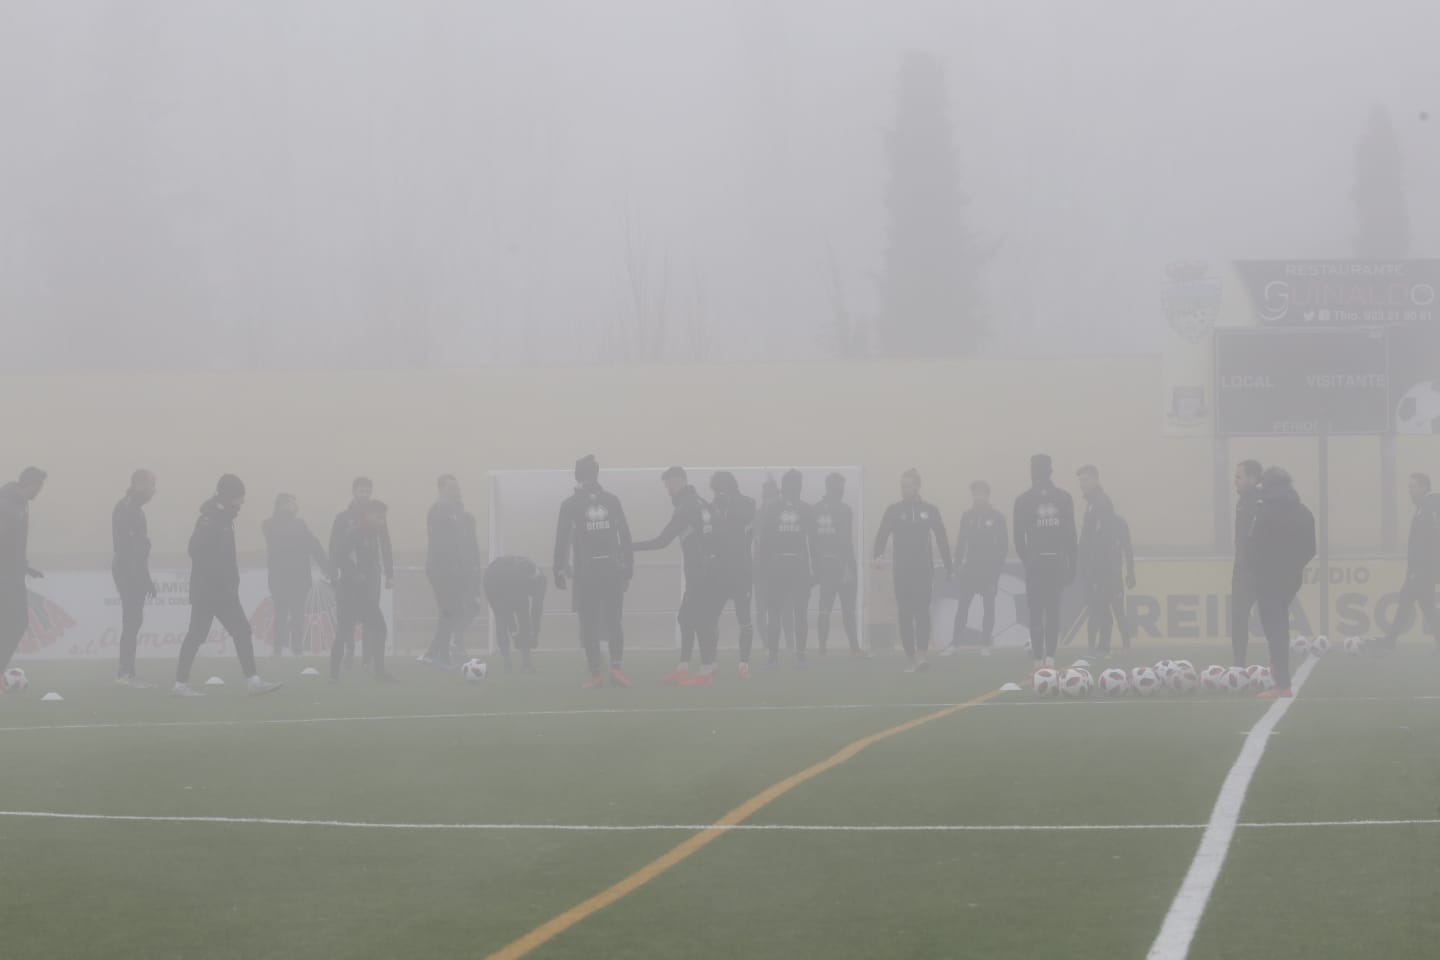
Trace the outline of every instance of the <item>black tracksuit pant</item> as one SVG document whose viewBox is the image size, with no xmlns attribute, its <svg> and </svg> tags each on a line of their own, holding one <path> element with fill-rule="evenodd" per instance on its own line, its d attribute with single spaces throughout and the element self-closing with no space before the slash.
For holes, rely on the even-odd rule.
<svg viewBox="0 0 1440 960">
<path fill-rule="evenodd" d="M 1230 604 L 1230 632 L 1234 665 L 1244 667 L 1248 665 L 1248 648 L 1250 637 L 1250 623 L 1252 612 L 1256 604 L 1256 597 L 1252 586 L 1245 580 L 1238 577 L 1232 580 Z"/>
<path fill-rule="evenodd" d="M 180 649 L 176 680 L 188 684 L 194 660 L 200 648 L 208 639 L 211 627 L 217 619 L 232 639 L 243 673 L 247 678 L 257 675 L 254 656 L 251 627 L 237 594 L 218 597 L 192 597 L 189 627 Z"/>
<path fill-rule="evenodd" d="M 1034 658 L 1054 657 L 1058 648 L 1060 625 L 1060 607 L 1065 584 L 1065 577 L 1061 562 L 1057 559 L 1039 558 L 1026 568 L 1026 592 L 1032 652 Z"/>
<path fill-rule="evenodd" d="M 7 669 L 29 626 L 28 590 L 22 578 L 18 583 L 6 584 L 0 587 L 0 671 Z"/>
<path fill-rule="evenodd" d="M 1385 645 L 1394 649 L 1400 636 L 1414 623 L 1417 607 L 1420 613 L 1422 633 L 1428 633 L 1440 642 L 1440 616 L 1436 604 L 1436 587 L 1432 574 L 1408 574 L 1399 594 L 1394 622 L 1386 632 Z"/>
<path fill-rule="evenodd" d="M 145 603 L 148 595 L 147 587 L 138 588 L 116 585 L 121 604 L 122 622 L 118 645 L 119 660 L 117 677 L 134 678 L 136 668 L 135 664 L 139 633 L 143 625 Z"/>
<path fill-rule="evenodd" d="M 1125 627 L 1123 607 L 1124 589 L 1122 580 L 1117 576 L 1112 577 L 1102 575 L 1085 580 L 1088 647 L 1106 654 L 1110 653 L 1113 629 L 1118 621 L 1122 638 L 1128 641 L 1128 635 Z"/>
<path fill-rule="evenodd" d="M 1272 677 L 1277 688 L 1289 688 L 1291 684 L 1290 661 L 1290 608 L 1296 594 L 1294 590 L 1256 590 L 1255 601 L 1262 627 L 1264 631 L 1270 656 Z"/>
<path fill-rule="evenodd" d="M 604 667 L 601 643 L 608 645 L 610 667 L 615 668 L 622 666 L 624 650 L 623 615 L 623 601 L 625 590 L 624 573 L 617 567 L 598 566 L 578 573 L 574 585 L 574 603 L 579 622 L 580 641 L 592 675 L 598 675 Z"/>
<path fill-rule="evenodd" d="M 969 621 L 969 611 L 977 594 L 982 600 L 982 629 L 981 646 L 987 648 L 993 645 L 995 618 L 995 604 L 998 587 L 992 586 L 988 583 L 981 584 L 974 581 L 962 581 L 952 635 L 952 646 L 959 646 Z"/>
<path fill-rule="evenodd" d="M 722 575 L 720 587 L 719 613 L 723 614 L 726 605 L 733 607 L 739 634 L 740 663 L 748 663 L 752 650 L 755 631 L 754 620 L 753 573 L 747 570 Z"/>
<path fill-rule="evenodd" d="M 331 649 L 330 666 L 332 679 L 338 679 L 342 660 L 353 639 L 357 626 L 361 629 L 363 662 L 372 667 L 378 677 L 385 673 L 384 659 L 388 630 L 380 604 L 380 592 L 378 588 L 364 585 L 347 585 L 342 582 L 337 587 L 337 623 L 336 640 Z"/>
<path fill-rule="evenodd" d="M 273 591 L 271 596 L 274 619 L 274 651 L 277 655 L 289 648 L 296 656 L 304 653 L 306 626 L 305 608 L 308 592 L 301 592 L 294 590 Z"/>
<path fill-rule="evenodd" d="M 677 619 L 681 635 L 681 662 L 688 662 L 698 641 L 702 665 L 708 666 L 714 663 L 718 646 L 718 625 L 723 599 L 723 588 L 717 577 L 709 572 L 687 577 Z"/>
<path fill-rule="evenodd" d="M 432 642 L 427 652 L 427 658 L 442 664 L 449 664 L 452 646 L 463 651 L 465 632 L 474 614 L 472 599 L 474 595 L 473 583 L 467 578 L 432 574 L 429 578 L 437 604 L 437 626 Z"/>
<path fill-rule="evenodd" d="M 897 607 L 899 635 L 907 657 L 923 656 L 928 652 L 932 628 L 931 607 L 933 596 L 933 569 L 907 571 L 897 568 L 894 577 L 894 585 Z"/>
<path fill-rule="evenodd" d="M 804 659 L 808 640 L 808 609 L 811 585 L 809 574 L 802 570 L 794 570 L 778 567 L 768 573 L 765 593 L 767 598 L 766 641 L 768 657 L 773 662 L 778 658 L 780 641 L 783 625 L 792 624 L 797 657 Z"/>
<path fill-rule="evenodd" d="M 831 612 L 838 598 L 841 614 L 842 624 L 852 652 L 859 652 L 856 611 L 858 587 L 856 578 L 850 578 L 847 584 L 845 574 L 826 573 L 821 575 L 819 587 L 819 611 L 817 619 L 817 636 L 821 653 L 826 652 L 831 622 Z"/>
</svg>

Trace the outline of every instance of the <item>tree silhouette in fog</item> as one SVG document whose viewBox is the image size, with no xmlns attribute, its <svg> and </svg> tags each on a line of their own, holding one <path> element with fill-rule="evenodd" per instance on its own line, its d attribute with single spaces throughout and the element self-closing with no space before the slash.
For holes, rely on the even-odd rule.
<svg viewBox="0 0 1440 960">
<path fill-rule="evenodd" d="M 1411 237 L 1405 192 L 1402 150 L 1388 111 L 1378 104 L 1372 108 L 1365 131 L 1356 144 L 1354 178 L 1351 196 L 1356 209 L 1357 226 L 1354 242 L 1356 255 L 1362 259 L 1402 259 L 1409 256 Z"/>
<path fill-rule="evenodd" d="M 974 247 L 964 221 L 968 199 L 961 187 L 958 154 L 949 108 L 944 68 L 937 56 L 913 52 L 905 57 L 899 69 L 896 114 L 887 138 L 889 173 L 885 199 L 888 218 L 888 234 L 881 281 L 880 352 L 888 356 L 953 355 L 975 353 L 984 341 L 986 325 L 978 290 L 978 273 L 983 257 Z"/>
</svg>

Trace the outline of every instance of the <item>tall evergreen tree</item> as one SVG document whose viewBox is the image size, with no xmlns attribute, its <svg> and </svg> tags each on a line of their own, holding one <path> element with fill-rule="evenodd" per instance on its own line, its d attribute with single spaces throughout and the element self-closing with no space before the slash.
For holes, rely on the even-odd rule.
<svg viewBox="0 0 1440 960">
<path fill-rule="evenodd" d="M 1403 259 L 1409 255 L 1411 236 L 1405 194 L 1402 150 L 1388 111 L 1377 104 L 1372 108 L 1365 131 L 1357 142 L 1355 154 L 1355 177 L 1351 195 L 1356 212 L 1355 254 L 1362 259 Z"/>
<path fill-rule="evenodd" d="M 881 283 L 880 352 L 890 356 L 966 355 L 977 351 L 985 337 L 985 321 L 978 293 L 979 255 L 972 245 L 964 221 L 967 199 L 960 185 L 958 154 L 950 116 L 944 69 L 938 58 L 925 52 L 906 55 L 899 70 L 896 119 L 888 135 L 889 178 L 886 191 L 889 231 Z"/>
</svg>

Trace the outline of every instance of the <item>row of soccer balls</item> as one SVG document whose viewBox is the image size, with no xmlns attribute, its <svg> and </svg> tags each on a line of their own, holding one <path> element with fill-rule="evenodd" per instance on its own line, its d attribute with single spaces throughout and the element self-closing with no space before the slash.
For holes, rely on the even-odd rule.
<svg viewBox="0 0 1440 960">
<path fill-rule="evenodd" d="M 1086 697 L 1095 692 L 1107 697 L 1118 697 L 1132 694 L 1148 698 L 1165 690 L 1182 696 L 1201 692 L 1240 694 L 1268 689 L 1274 686 L 1269 667 L 1254 665 L 1247 668 L 1211 666 L 1198 673 L 1189 661 L 1162 660 L 1154 667 L 1142 666 L 1129 671 L 1119 668 L 1104 669 L 1096 679 L 1085 667 L 1077 666 L 1067 669 L 1041 668 L 1033 674 L 1033 690 L 1040 697 Z"/>
<path fill-rule="evenodd" d="M 1096 691 L 1106 697 L 1118 697 L 1132 693 L 1146 698 L 1165 690 L 1182 696 L 1200 692 L 1237 695 L 1271 689 L 1275 685 L 1269 667 L 1256 664 L 1243 668 L 1212 665 L 1199 672 L 1189 660 L 1161 660 L 1155 667 L 1138 667 L 1129 671 L 1119 668 L 1105 669 L 1096 680 L 1081 663 L 1063 671 L 1043 667 L 1033 674 L 1033 690 L 1041 697 L 1085 697 Z M 1327 637 L 1321 636 L 1312 639 L 1298 636 L 1292 643 L 1292 652 L 1301 657 L 1325 655 L 1331 647 Z M 1368 643 L 1362 638 L 1347 638 L 1344 645 L 1347 653 L 1359 657 L 1367 651 Z"/>
</svg>

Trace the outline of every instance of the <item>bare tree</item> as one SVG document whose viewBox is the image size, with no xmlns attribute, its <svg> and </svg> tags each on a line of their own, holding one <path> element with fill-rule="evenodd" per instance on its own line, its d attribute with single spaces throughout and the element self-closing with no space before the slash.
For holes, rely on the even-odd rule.
<svg viewBox="0 0 1440 960">
<path fill-rule="evenodd" d="M 627 362 L 655 362 L 663 359 L 666 351 L 669 327 L 671 268 L 668 248 L 661 254 L 657 277 L 648 245 L 635 227 L 633 218 L 627 207 L 625 222 L 625 304 L 616 311 L 612 324 L 602 335 L 602 354 Z"/>
</svg>

